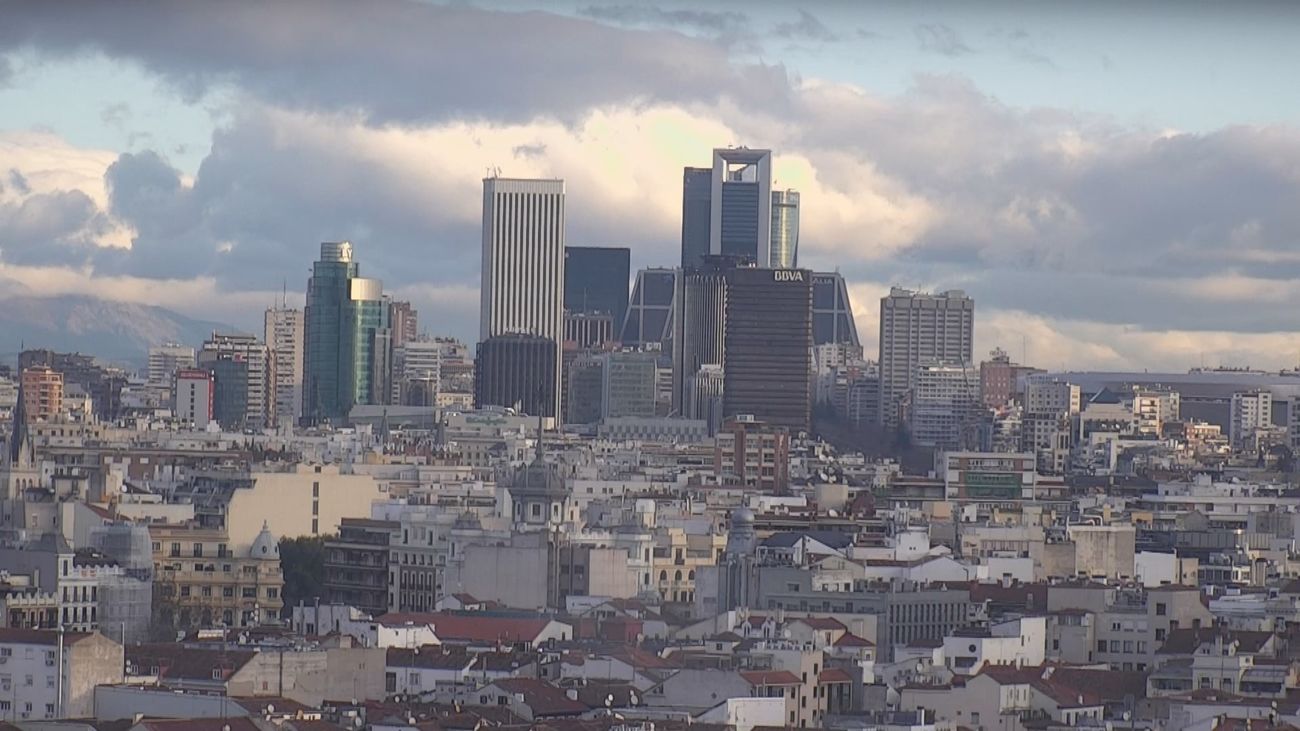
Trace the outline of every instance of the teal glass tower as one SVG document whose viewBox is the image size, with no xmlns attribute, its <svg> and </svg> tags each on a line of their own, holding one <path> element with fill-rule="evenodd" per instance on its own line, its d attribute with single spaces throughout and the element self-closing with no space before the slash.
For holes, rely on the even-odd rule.
<svg viewBox="0 0 1300 731">
<path fill-rule="evenodd" d="M 319 260 L 314 263 L 307 289 L 304 330 L 304 418 L 308 423 L 337 422 L 347 417 L 354 404 L 383 403 L 389 369 L 389 309 L 383 297 L 381 280 L 360 278 L 359 265 L 354 261 L 351 242 L 322 242 Z"/>
</svg>

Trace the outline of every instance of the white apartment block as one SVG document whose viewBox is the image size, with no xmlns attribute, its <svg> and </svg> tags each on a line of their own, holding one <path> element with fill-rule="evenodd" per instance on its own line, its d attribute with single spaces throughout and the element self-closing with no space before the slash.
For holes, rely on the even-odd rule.
<svg viewBox="0 0 1300 731">
<path fill-rule="evenodd" d="M 1265 390 L 1234 393 L 1231 398 L 1229 433 L 1230 445 L 1235 452 L 1244 449 L 1258 429 L 1266 429 L 1272 426 L 1272 394 Z"/>
<path fill-rule="evenodd" d="M 264 339 L 269 351 L 273 399 L 277 421 L 286 424 L 296 423 L 303 413 L 304 333 L 304 315 L 302 310 L 288 307 L 276 307 L 266 310 L 264 324 Z"/>
</svg>

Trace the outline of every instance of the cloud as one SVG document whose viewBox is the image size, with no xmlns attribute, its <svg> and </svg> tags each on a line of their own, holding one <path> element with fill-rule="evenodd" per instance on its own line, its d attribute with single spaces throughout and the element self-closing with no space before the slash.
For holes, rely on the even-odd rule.
<svg viewBox="0 0 1300 731">
<path fill-rule="evenodd" d="M 713 11 L 689 9 L 667 9 L 650 5 L 607 5 L 578 8 L 578 14 L 604 23 L 637 27 L 666 28 L 698 33 L 720 40 L 751 40 L 750 20 L 745 14 L 732 11 Z"/>
<path fill-rule="evenodd" d="M 840 40 L 839 35 L 835 33 L 820 20 L 808 11 L 799 8 L 799 20 L 779 23 L 772 29 L 776 36 L 787 40 L 800 41 L 833 42 Z"/>
<path fill-rule="evenodd" d="M 115 59 L 134 62 L 155 73 L 188 99 L 197 100 L 213 89 L 238 89 L 280 106 L 323 112 L 358 111 L 374 122 L 429 122 L 458 119 L 520 121 L 542 116 L 570 119 L 594 105 L 652 102 L 705 103 L 733 95 L 755 104 L 778 105 L 789 89 L 782 67 L 731 63 L 723 46 L 667 30 L 616 29 L 588 19 L 538 12 L 520 13 L 387 0 L 368 3 L 363 14 L 347 0 L 286 0 L 282 2 L 176 3 L 154 0 L 109 5 L 83 0 L 63 3 L 23 3 L 11 8 L 0 28 L 0 48 L 27 49 L 53 57 L 93 50 Z M 696 14 L 697 20 L 716 19 L 714 15 Z"/>
<path fill-rule="evenodd" d="M 11 85 L 14 75 L 12 64 L 6 57 L 0 55 L 0 89 L 3 89 Z"/>
<path fill-rule="evenodd" d="M 967 45 L 953 28 L 941 23 L 929 23 L 916 26 L 913 30 L 920 48 L 925 51 L 951 57 L 957 57 L 973 53 L 973 49 Z"/>
</svg>

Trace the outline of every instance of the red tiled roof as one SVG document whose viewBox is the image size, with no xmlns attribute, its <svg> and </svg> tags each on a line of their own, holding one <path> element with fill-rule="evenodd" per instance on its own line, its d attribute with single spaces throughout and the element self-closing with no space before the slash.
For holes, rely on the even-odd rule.
<svg viewBox="0 0 1300 731">
<path fill-rule="evenodd" d="M 815 630 L 847 630 L 846 626 L 838 620 L 831 617 L 801 617 L 791 621 L 804 624 Z"/>
<path fill-rule="evenodd" d="M 799 685 L 801 681 L 791 672 L 782 670 L 783 671 L 742 671 L 738 674 L 753 687 L 772 686 Z"/>
<path fill-rule="evenodd" d="M 844 670 L 839 668 L 829 668 L 821 670 L 816 681 L 820 684 L 837 683 L 847 683 L 853 681 L 852 677 Z"/>
<path fill-rule="evenodd" d="M 834 642 L 834 647 L 874 647 L 874 643 L 851 633 L 846 632 Z"/>
<path fill-rule="evenodd" d="M 376 620 L 384 625 L 401 625 L 408 621 L 418 624 L 432 624 L 436 635 L 442 642 L 535 642 L 537 638 L 550 624 L 551 620 L 544 618 L 503 617 L 479 615 L 465 615 L 445 613 L 388 613 Z"/>
<path fill-rule="evenodd" d="M 508 693 L 523 695 L 525 704 L 530 708 L 535 716 L 562 716 L 579 715 L 591 709 L 585 704 L 569 698 L 565 691 L 543 680 L 532 678 L 509 678 L 495 681 L 493 685 Z"/>
<path fill-rule="evenodd" d="M 257 726 L 249 717 L 237 717 L 219 718 L 176 719 L 153 719 L 141 720 L 140 725 L 147 731 L 226 731 L 259 731 Z"/>
</svg>

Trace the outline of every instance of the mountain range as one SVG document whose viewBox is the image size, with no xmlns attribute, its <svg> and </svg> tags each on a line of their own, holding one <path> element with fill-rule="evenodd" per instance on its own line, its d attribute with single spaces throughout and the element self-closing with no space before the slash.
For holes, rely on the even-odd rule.
<svg viewBox="0 0 1300 731">
<path fill-rule="evenodd" d="M 126 366 L 138 366 L 146 363 L 148 347 L 166 342 L 173 342 L 198 347 L 215 330 L 240 331 L 220 323 L 194 319 L 162 307 L 107 300 L 81 295 L 48 296 L 15 296 L 0 298 L 0 362 L 15 363 L 19 352 L 25 348 L 45 348 L 62 352 L 79 352 L 93 355 L 105 362 Z"/>
</svg>

